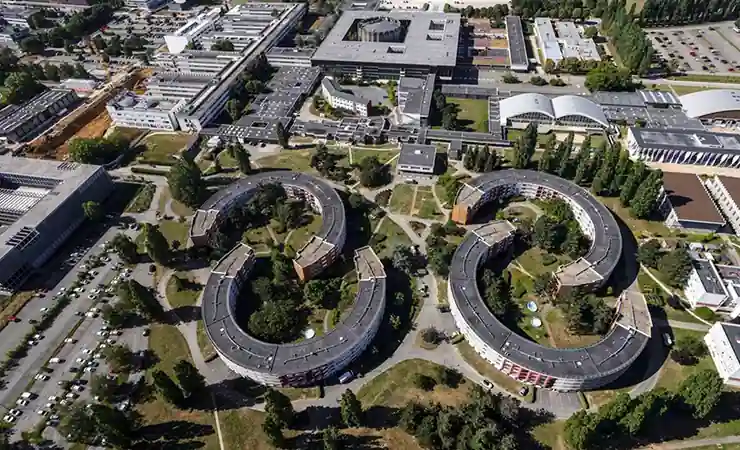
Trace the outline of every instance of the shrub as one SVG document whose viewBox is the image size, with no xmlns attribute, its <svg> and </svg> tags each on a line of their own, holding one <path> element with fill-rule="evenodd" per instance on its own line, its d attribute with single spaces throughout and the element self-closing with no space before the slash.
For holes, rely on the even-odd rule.
<svg viewBox="0 0 740 450">
<path fill-rule="evenodd" d="M 557 262 L 557 258 L 554 256 L 550 254 L 544 254 L 542 257 L 542 261 L 543 265 L 547 266 L 553 264 Z"/>
<path fill-rule="evenodd" d="M 413 382 L 415 387 L 425 391 L 429 391 L 433 390 L 437 383 L 435 379 L 427 375 L 421 374 L 415 374 Z"/>
<path fill-rule="evenodd" d="M 446 367 L 441 369 L 439 375 L 438 379 L 440 383 L 446 386 L 451 388 L 455 388 L 464 381 L 461 373 L 458 370 Z"/>
<path fill-rule="evenodd" d="M 708 321 L 713 321 L 716 319 L 716 315 L 712 310 L 707 307 L 699 307 L 694 310 L 695 314 L 702 319 Z"/>
<path fill-rule="evenodd" d="M 439 332 L 436 328 L 432 327 L 428 327 L 421 331 L 421 336 L 424 342 L 430 344 L 437 344 L 441 340 L 441 336 Z"/>
<path fill-rule="evenodd" d="M 377 194 L 375 198 L 376 203 L 381 206 L 386 206 L 390 203 L 389 202 L 392 192 L 391 190 L 384 190 Z"/>
</svg>

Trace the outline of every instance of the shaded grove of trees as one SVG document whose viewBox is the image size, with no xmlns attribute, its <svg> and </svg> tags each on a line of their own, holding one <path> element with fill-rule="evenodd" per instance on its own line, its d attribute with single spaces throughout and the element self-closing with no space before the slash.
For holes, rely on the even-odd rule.
<svg viewBox="0 0 740 450">
<path fill-rule="evenodd" d="M 603 298 L 598 297 L 592 294 L 586 294 L 577 289 L 575 289 L 554 298 L 555 303 L 561 310 L 566 320 L 569 332 L 578 335 L 603 335 L 608 331 L 614 319 L 615 313 L 614 309 L 605 303 Z"/>
<path fill-rule="evenodd" d="M 536 220 L 533 227 L 531 238 L 533 244 L 550 253 L 567 253 L 573 260 L 583 255 L 590 247 L 591 243 L 588 237 L 583 234 L 580 227 L 567 203 L 560 199 L 554 199 L 541 203 L 545 213 Z"/>
<path fill-rule="evenodd" d="M 504 162 L 503 156 L 498 153 L 495 148 L 489 148 L 487 145 L 482 148 L 468 148 L 464 155 L 463 162 L 464 167 L 469 170 L 481 173 L 485 173 L 500 169 Z"/>
<path fill-rule="evenodd" d="M 524 18 L 547 17 L 566 19 L 583 19 L 589 17 L 600 17 L 607 5 L 607 0 L 598 1 L 592 0 L 571 0 L 566 2 L 562 2 L 555 0 L 512 0 L 511 5 L 511 12 Z"/>
<path fill-rule="evenodd" d="M 715 21 L 730 20 L 737 17 L 740 5 L 736 2 L 728 0 L 646 0 L 640 13 L 639 17 L 644 26 L 669 25 L 680 25 L 690 23 L 698 23 Z"/>
<path fill-rule="evenodd" d="M 527 430 L 530 426 L 527 412 L 520 407 L 519 401 L 509 396 L 505 396 L 499 393 L 493 394 L 476 385 L 470 391 L 469 401 L 461 406 L 451 407 L 438 404 L 424 405 L 414 402 L 408 403 L 400 412 L 400 427 L 417 438 L 418 443 L 422 448 L 448 450 L 481 450 L 486 449 L 515 450 L 521 447 L 520 443 L 527 440 Z"/>
<path fill-rule="evenodd" d="M 633 398 L 627 393 L 622 393 L 609 403 L 600 407 L 596 412 L 580 410 L 565 422 L 565 441 L 571 449 L 576 450 L 637 448 L 650 443 L 680 437 L 689 437 L 681 434 L 703 424 L 718 407 L 722 394 L 723 382 L 715 370 L 703 370 L 693 374 L 683 381 L 676 391 L 669 391 L 662 388 L 658 388 Z"/>
<path fill-rule="evenodd" d="M 432 224 L 429 235 L 426 240 L 427 248 L 427 263 L 431 270 L 436 274 L 445 277 L 449 274 L 449 266 L 457 246 L 449 242 L 445 239 L 447 235 L 461 236 L 465 234 L 465 229 L 459 226 L 450 220 L 444 226 L 437 223 Z"/>
<path fill-rule="evenodd" d="M 200 169 L 191 158 L 184 154 L 171 168 L 167 175 L 168 186 L 174 199 L 192 208 L 198 207 L 204 199 L 206 194 L 206 186 L 201 173 Z"/>
<path fill-rule="evenodd" d="M 128 141 L 119 137 L 115 134 L 109 138 L 74 138 L 69 143 L 69 149 L 70 157 L 73 161 L 88 164 L 103 164 L 113 160 L 128 148 Z"/>
<path fill-rule="evenodd" d="M 620 62 L 629 73 L 634 73 L 643 76 L 649 72 L 655 56 L 655 52 L 649 40 L 635 19 L 634 10 L 636 4 L 633 3 L 628 13 L 625 0 L 612 0 L 605 9 L 603 13 L 601 27 L 604 34 L 609 37 L 609 40 L 619 57 Z"/>
<path fill-rule="evenodd" d="M 677 288 L 683 288 L 687 282 L 692 269 L 692 261 L 691 257 L 686 249 L 682 247 L 675 249 L 667 250 L 663 250 L 659 242 L 655 238 L 641 244 L 638 250 L 637 257 L 638 262 L 650 268 L 658 270 L 664 278 L 666 283 L 672 287 Z"/>
</svg>

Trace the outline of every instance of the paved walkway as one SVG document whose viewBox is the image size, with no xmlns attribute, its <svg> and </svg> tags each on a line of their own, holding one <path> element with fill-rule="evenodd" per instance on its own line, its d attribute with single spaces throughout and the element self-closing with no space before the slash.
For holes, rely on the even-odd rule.
<svg viewBox="0 0 740 450">
<path fill-rule="evenodd" d="M 740 436 L 726 436 L 728 437 L 705 439 L 674 441 L 658 444 L 654 444 L 646 447 L 642 447 L 641 450 L 676 450 L 700 447 L 716 446 L 721 449 L 721 445 L 740 444 Z"/>
</svg>

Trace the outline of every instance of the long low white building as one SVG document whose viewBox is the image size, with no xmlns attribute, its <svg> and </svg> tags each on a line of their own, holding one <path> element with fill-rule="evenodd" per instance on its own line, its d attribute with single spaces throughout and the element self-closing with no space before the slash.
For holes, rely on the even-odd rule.
<svg viewBox="0 0 740 450">
<path fill-rule="evenodd" d="M 331 78 L 325 77 L 321 83 L 321 88 L 322 96 L 331 107 L 337 109 L 345 110 L 362 117 L 367 117 L 370 104 L 368 100 L 342 90 L 340 86 Z"/>
<path fill-rule="evenodd" d="M 689 129 L 661 129 L 632 127 L 628 129 L 627 141 L 628 149 L 630 156 L 638 160 L 691 165 L 703 165 L 736 168 L 740 167 L 740 135 L 727 133 L 719 133 L 701 130 Z"/>
<path fill-rule="evenodd" d="M 718 373 L 725 383 L 732 386 L 740 387 L 740 325 L 736 324 L 716 322 L 705 336 L 704 341 L 712 358 Z"/>
<path fill-rule="evenodd" d="M 584 97 L 571 95 L 565 95 L 552 98 L 538 93 L 525 93 L 499 100 L 499 120 L 502 127 L 524 129 L 531 123 L 537 124 L 539 133 L 547 133 L 554 130 L 566 130 L 581 131 L 588 130 L 601 131 L 609 126 L 608 120 L 601 106 Z"/>
<path fill-rule="evenodd" d="M 124 91 L 105 106 L 115 126 L 160 130 L 177 130 L 177 125 L 176 113 L 185 106 L 186 100 L 182 99 L 162 97 L 144 96 L 137 95 L 129 91 Z"/>
</svg>

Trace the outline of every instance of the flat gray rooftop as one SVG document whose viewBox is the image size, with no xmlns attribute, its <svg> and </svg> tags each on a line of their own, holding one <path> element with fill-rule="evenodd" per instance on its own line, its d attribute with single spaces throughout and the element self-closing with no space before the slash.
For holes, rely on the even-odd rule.
<svg viewBox="0 0 740 450">
<path fill-rule="evenodd" d="M 312 57 L 312 61 L 318 62 L 361 63 L 372 64 L 377 63 L 407 66 L 451 67 L 456 65 L 461 16 L 459 14 L 419 11 L 391 10 L 393 11 L 345 11 Z M 404 41 L 399 43 L 389 42 L 373 42 L 344 40 L 346 36 L 357 20 L 387 17 L 409 22 Z M 437 31 L 435 24 L 439 24 L 442 28 Z"/>
<path fill-rule="evenodd" d="M 650 129 L 631 127 L 630 131 L 641 148 L 688 151 L 740 155 L 740 135 L 727 133 L 717 133 L 703 130 L 685 129 Z"/>
<path fill-rule="evenodd" d="M 430 168 L 434 168 L 436 153 L 436 147 L 432 145 L 412 144 L 401 144 L 398 166 L 407 166 L 409 165 Z"/>
<path fill-rule="evenodd" d="M 529 60 L 527 54 L 524 34 L 520 16 L 506 16 L 505 21 L 508 44 L 508 49 L 510 64 L 513 66 L 529 66 Z"/>
<path fill-rule="evenodd" d="M 61 89 L 47 90 L 37 95 L 28 101 L 21 105 L 8 105 L 0 111 L 0 135 L 6 135 L 23 125 L 29 120 L 43 113 L 53 105 L 74 91 L 71 90 Z"/>
<path fill-rule="evenodd" d="M 377 327 L 383 315 L 385 304 L 386 279 L 382 264 L 370 247 L 363 247 L 355 252 L 355 261 L 359 275 L 358 291 L 349 314 L 325 335 L 290 344 L 274 344 L 261 341 L 247 334 L 234 320 L 234 311 L 240 288 L 233 277 L 224 277 L 213 272 L 209 278 L 203 293 L 202 315 L 208 336 L 220 354 L 237 365 L 255 371 L 281 377 L 308 372 L 339 360 L 349 360 L 346 354 L 355 349 L 359 342 L 367 338 L 369 330 Z"/>
<path fill-rule="evenodd" d="M 2 208 L 19 213 L 19 218 L 0 230 L 0 259 L 14 248 L 14 244 L 20 236 L 27 234 L 40 225 L 50 213 L 58 208 L 87 181 L 97 173 L 104 170 L 100 166 L 16 157 L 3 154 L 0 158 L 0 186 L 3 194 L 0 199 L 3 203 Z"/>
<path fill-rule="evenodd" d="M 721 281 L 714 271 L 710 262 L 705 260 L 695 259 L 692 262 L 693 267 L 696 271 L 701 282 L 706 292 L 711 294 L 720 295 L 725 295 L 727 294 Z"/>
</svg>

